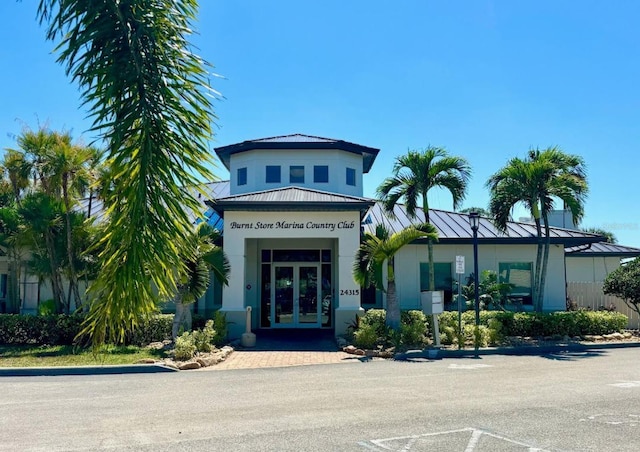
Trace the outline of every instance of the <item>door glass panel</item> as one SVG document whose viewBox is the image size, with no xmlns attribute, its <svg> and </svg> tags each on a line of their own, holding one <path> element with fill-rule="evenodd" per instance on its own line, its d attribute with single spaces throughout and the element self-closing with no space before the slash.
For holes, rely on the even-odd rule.
<svg viewBox="0 0 640 452">
<path fill-rule="evenodd" d="M 298 284 L 299 294 L 299 323 L 318 323 L 318 267 L 300 266 L 299 269 L 299 280 Z"/>
<path fill-rule="evenodd" d="M 293 281 L 294 271 L 293 267 L 275 267 L 275 285 L 274 289 L 275 307 L 275 324 L 292 324 L 294 321 L 294 288 Z"/>
</svg>

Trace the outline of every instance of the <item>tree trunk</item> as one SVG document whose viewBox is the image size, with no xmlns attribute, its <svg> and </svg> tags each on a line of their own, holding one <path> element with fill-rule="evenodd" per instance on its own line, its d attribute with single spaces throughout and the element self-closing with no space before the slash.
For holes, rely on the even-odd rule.
<svg viewBox="0 0 640 452">
<path fill-rule="evenodd" d="M 542 271 L 543 249 L 543 243 L 542 230 L 539 218 L 535 218 L 536 228 L 538 238 L 537 241 L 537 249 L 536 262 L 534 274 L 534 286 L 532 296 L 533 300 L 534 308 L 536 312 L 541 312 L 541 305 L 539 301 L 541 296 L 540 285 L 540 276 Z"/>
<path fill-rule="evenodd" d="M 542 272 L 541 270 L 539 289 L 540 290 L 538 304 L 540 313 L 543 309 L 544 295 L 544 290 L 546 281 L 546 277 L 548 266 L 550 243 L 550 229 L 548 224 L 548 220 L 545 216 L 545 235 L 544 254 L 542 264 Z"/>
<path fill-rule="evenodd" d="M 45 243 L 47 248 L 51 270 L 51 278 L 53 297 L 56 307 L 56 311 L 60 313 L 64 311 L 62 283 L 60 277 L 59 270 L 57 266 L 55 255 L 55 249 L 51 232 L 48 226 L 44 234 L 45 238 Z"/>
<path fill-rule="evenodd" d="M 65 215 L 67 230 L 67 250 L 69 270 L 69 295 L 73 293 L 76 308 L 78 308 L 82 303 L 78 288 L 77 277 L 75 271 L 73 260 L 74 259 L 71 224 L 70 205 L 68 190 L 68 177 L 65 173 L 63 180 L 62 186 L 63 192 L 63 197 L 65 205 Z M 68 305 L 71 305 L 69 296 Z"/>
<path fill-rule="evenodd" d="M 184 331 L 190 331 L 192 328 L 192 318 L 191 314 L 190 305 L 182 303 L 183 295 L 179 293 L 175 299 L 176 310 L 174 316 L 172 327 L 172 340 L 175 342 L 179 332 L 180 326 L 184 326 Z"/>
<path fill-rule="evenodd" d="M 435 274 L 433 254 L 433 243 L 432 239 L 428 239 L 428 258 L 429 280 L 429 291 L 435 291 Z"/>
<path fill-rule="evenodd" d="M 395 331 L 400 331 L 400 307 L 397 299 L 396 292 L 396 286 L 395 281 L 388 281 L 387 288 L 387 302 L 386 321 L 386 325 L 390 328 Z"/>
</svg>

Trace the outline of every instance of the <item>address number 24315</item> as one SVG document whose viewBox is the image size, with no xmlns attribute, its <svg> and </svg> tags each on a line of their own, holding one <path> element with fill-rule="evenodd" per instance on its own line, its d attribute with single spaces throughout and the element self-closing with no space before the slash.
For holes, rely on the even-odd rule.
<svg viewBox="0 0 640 452">
<path fill-rule="evenodd" d="M 340 289 L 340 294 L 341 296 L 356 295 L 360 295 L 360 290 L 358 289 Z"/>
</svg>

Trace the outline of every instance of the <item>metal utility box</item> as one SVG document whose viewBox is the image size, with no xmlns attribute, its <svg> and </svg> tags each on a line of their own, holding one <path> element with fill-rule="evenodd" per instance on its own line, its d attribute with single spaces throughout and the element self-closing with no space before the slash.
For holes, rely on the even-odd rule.
<svg viewBox="0 0 640 452">
<path fill-rule="evenodd" d="M 421 291 L 421 297 L 422 311 L 427 315 L 439 314 L 443 312 L 444 300 L 444 291 Z"/>
</svg>

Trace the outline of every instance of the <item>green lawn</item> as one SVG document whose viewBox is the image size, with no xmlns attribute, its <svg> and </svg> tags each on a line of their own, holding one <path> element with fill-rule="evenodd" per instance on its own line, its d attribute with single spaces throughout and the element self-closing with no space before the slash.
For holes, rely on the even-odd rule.
<svg viewBox="0 0 640 452">
<path fill-rule="evenodd" d="M 142 359 L 161 359 L 165 357 L 162 351 L 131 346 L 106 346 L 95 356 L 90 348 L 82 348 L 71 346 L 26 346 L 0 346 L 0 367 L 32 367 L 65 366 L 133 364 Z"/>
</svg>

